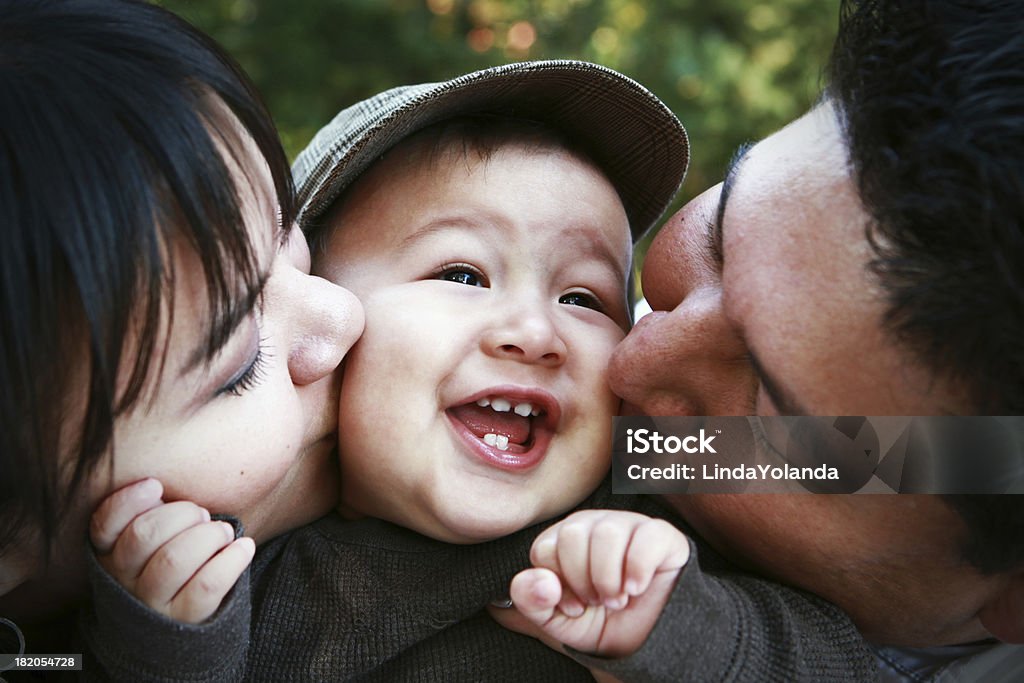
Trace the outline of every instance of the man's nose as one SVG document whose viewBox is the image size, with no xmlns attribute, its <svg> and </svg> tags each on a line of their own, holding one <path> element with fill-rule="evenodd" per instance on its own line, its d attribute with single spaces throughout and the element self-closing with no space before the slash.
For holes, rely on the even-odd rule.
<svg viewBox="0 0 1024 683">
<path fill-rule="evenodd" d="M 688 204 L 669 220 L 655 239 L 646 255 L 642 280 L 645 297 L 655 312 L 640 320 L 612 355 L 610 375 L 613 390 L 637 411 L 652 415 L 744 415 L 753 410 L 755 389 L 745 344 L 724 314 L 720 273 L 714 255 L 709 252 L 709 228 L 712 224 L 719 188 L 713 188 Z"/>
<path fill-rule="evenodd" d="M 717 216 L 717 204 L 720 194 L 720 186 L 715 186 L 688 203 L 667 220 L 656 236 L 645 256 L 642 277 L 644 295 L 653 310 L 669 311 L 677 307 L 689 293 L 702 287 L 717 286 L 720 280 L 720 265 L 713 250 L 712 237 Z"/>
<path fill-rule="evenodd" d="M 741 415 L 749 413 L 753 405 L 753 383 L 745 347 L 721 314 L 720 298 L 713 289 L 691 291 L 681 304 L 671 311 L 654 312 L 642 319 L 616 349 L 611 360 L 609 375 L 613 391 L 634 407 L 632 411 L 650 415 Z"/>
</svg>

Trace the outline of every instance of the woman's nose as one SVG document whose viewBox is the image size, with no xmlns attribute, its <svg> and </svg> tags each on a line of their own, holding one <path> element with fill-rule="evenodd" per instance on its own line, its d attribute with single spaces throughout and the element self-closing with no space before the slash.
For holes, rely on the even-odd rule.
<svg viewBox="0 0 1024 683">
<path fill-rule="evenodd" d="M 364 326 L 364 313 L 361 303 L 350 291 L 319 277 L 308 275 L 296 269 L 294 277 L 301 280 L 294 289 L 295 294 L 292 298 L 293 326 L 291 345 L 288 357 L 288 365 L 293 384 L 298 385 L 312 384 L 335 370 L 349 350 L 362 333 Z"/>
<path fill-rule="evenodd" d="M 503 307 L 494 312 L 494 322 L 487 328 L 482 336 L 481 343 L 483 351 L 492 357 L 551 367 L 561 366 L 567 358 L 567 347 L 550 312 L 546 309 L 550 304 L 538 301 L 511 307 Z"/>
<path fill-rule="evenodd" d="M 333 372 L 362 333 L 364 326 L 364 313 L 361 303 L 351 292 L 322 278 L 310 275 L 310 254 L 305 237 L 298 228 L 293 228 L 279 258 L 266 295 L 275 297 L 275 304 L 289 322 L 288 368 L 293 384 L 301 386 L 313 383 Z"/>
</svg>

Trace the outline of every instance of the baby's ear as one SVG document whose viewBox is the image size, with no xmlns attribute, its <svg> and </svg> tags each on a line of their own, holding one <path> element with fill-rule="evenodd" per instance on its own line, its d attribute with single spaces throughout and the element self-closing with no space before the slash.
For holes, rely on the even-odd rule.
<svg viewBox="0 0 1024 683">
<path fill-rule="evenodd" d="M 988 603 L 977 613 L 983 626 L 995 637 L 1004 642 L 1018 644 L 1024 644 L 1024 569 L 1012 574 L 1007 585 L 989 599 Z"/>
</svg>

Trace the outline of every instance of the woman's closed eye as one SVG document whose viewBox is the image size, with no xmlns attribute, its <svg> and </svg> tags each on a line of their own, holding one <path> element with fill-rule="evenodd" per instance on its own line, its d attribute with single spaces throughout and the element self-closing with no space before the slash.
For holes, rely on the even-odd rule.
<svg viewBox="0 0 1024 683">
<path fill-rule="evenodd" d="M 266 340 L 261 337 L 255 353 L 250 361 L 223 386 L 215 392 L 217 396 L 228 394 L 236 396 L 240 396 L 249 389 L 259 385 L 264 376 L 266 365 L 270 358 L 270 354 L 265 344 Z"/>
<path fill-rule="evenodd" d="M 489 286 L 486 276 L 477 268 L 471 265 L 464 263 L 457 263 L 453 264 L 447 264 L 437 269 L 432 277 L 435 279 L 476 287 L 487 287 Z"/>
</svg>

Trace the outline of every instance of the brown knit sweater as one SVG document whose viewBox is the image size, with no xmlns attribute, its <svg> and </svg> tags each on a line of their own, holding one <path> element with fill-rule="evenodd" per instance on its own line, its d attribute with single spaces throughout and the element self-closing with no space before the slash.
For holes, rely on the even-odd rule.
<svg viewBox="0 0 1024 683">
<path fill-rule="evenodd" d="M 490 601 L 504 596 L 511 577 L 527 565 L 528 548 L 544 524 L 489 543 L 464 546 L 445 544 L 379 520 L 347 521 L 333 514 L 262 546 L 252 567 L 212 619 L 199 626 L 178 625 L 145 609 L 95 565 L 93 575 L 96 608 L 82 620 L 88 648 L 85 671 L 87 679 L 138 681 L 520 681 L 591 681 L 587 669 L 532 639 L 501 629 L 483 610 Z M 811 595 L 738 572 L 710 549 L 698 542 L 665 611 L 641 652 L 615 663 L 579 655 L 580 660 L 611 670 L 624 681 L 806 681 L 875 680 L 875 661 L 848 619 L 837 608 Z M 611 495 L 606 484 L 584 506 L 628 508 L 682 522 L 653 498 Z"/>
</svg>

